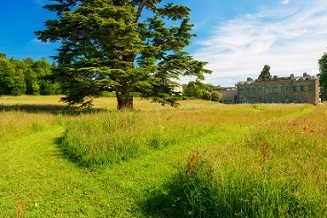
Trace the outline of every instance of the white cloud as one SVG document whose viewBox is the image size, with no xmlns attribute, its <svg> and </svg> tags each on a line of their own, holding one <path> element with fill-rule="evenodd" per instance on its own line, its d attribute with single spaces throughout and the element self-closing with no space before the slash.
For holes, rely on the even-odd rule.
<svg viewBox="0 0 327 218">
<path fill-rule="evenodd" d="M 284 4 L 289 4 L 289 1 L 291 0 L 282 0 L 281 3 Z"/>
<path fill-rule="evenodd" d="M 289 4 L 276 9 L 266 8 L 262 8 L 257 13 L 245 15 L 233 19 L 219 24 L 213 28 L 212 34 L 207 40 L 198 42 L 201 48 L 194 53 L 195 58 L 209 62 L 207 67 L 215 72 L 211 75 L 207 76 L 207 81 L 214 84 L 219 84 L 223 86 L 230 86 L 240 80 L 244 80 L 248 77 L 257 77 L 265 64 L 271 65 L 271 73 L 275 75 L 284 76 L 288 75 L 292 73 L 300 75 L 304 72 L 314 75 L 318 73 L 318 67 L 317 62 L 325 50 L 327 45 L 327 15 L 325 12 L 327 8 L 325 1 L 316 0 L 312 1 L 298 0 L 295 4 L 288 1 L 281 1 L 285 4 Z"/>
</svg>

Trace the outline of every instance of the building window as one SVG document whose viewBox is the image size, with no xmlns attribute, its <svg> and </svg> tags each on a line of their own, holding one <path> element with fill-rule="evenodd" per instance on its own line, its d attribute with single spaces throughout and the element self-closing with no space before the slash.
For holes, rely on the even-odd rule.
<svg viewBox="0 0 327 218">
<path fill-rule="evenodd" d="M 250 93 L 250 88 L 247 88 L 246 91 L 246 95 L 249 95 Z"/>
<path fill-rule="evenodd" d="M 303 83 L 300 87 L 300 91 L 303 92 L 304 91 L 304 87 Z"/>
<path fill-rule="evenodd" d="M 271 103 L 275 103 L 275 99 L 272 95 L 271 99 Z"/>
<path fill-rule="evenodd" d="M 282 97 L 283 96 L 279 95 L 277 97 L 277 102 L 280 103 L 282 102 Z"/>
<path fill-rule="evenodd" d="M 296 92 L 297 91 L 297 87 L 295 86 L 293 86 L 293 92 Z"/>
<path fill-rule="evenodd" d="M 256 102 L 256 98 L 254 96 L 252 99 L 252 103 L 255 104 Z"/>
<path fill-rule="evenodd" d="M 289 92 L 289 88 L 287 84 L 285 87 L 285 91 L 286 93 Z"/>
<path fill-rule="evenodd" d="M 292 97 L 293 102 L 296 103 L 297 101 L 297 97 L 298 96 L 294 95 Z"/>
<path fill-rule="evenodd" d="M 258 87 L 258 94 L 261 95 L 262 93 L 262 87 Z"/>
<path fill-rule="evenodd" d="M 256 88 L 254 88 L 256 87 L 252 88 L 252 94 L 255 95 L 256 93 Z"/>
<path fill-rule="evenodd" d="M 302 95 L 300 98 L 300 102 L 302 102 L 303 104 L 304 100 L 304 96 Z"/>
<path fill-rule="evenodd" d="M 277 89 L 277 92 L 280 93 L 282 92 L 282 88 L 280 84 Z"/>
<path fill-rule="evenodd" d="M 265 87 L 265 94 L 268 94 L 269 92 L 269 87 Z"/>
<path fill-rule="evenodd" d="M 313 86 L 311 85 L 309 85 L 309 91 L 312 91 L 313 90 Z"/>
</svg>

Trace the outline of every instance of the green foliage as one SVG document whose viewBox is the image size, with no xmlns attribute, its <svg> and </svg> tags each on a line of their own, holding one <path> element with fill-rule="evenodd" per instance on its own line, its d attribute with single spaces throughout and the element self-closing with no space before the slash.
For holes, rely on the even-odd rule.
<svg viewBox="0 0 327 218">
<path fill-rule="evenodd" d="M 205 92 L 209 92 L 213 87 L 213 85 L 209 84 L 202 83 L 200 80 L 195 80 L 197 81 L 190 81 L 187 85 L 183 85 L 183 89 L 184 95 L 190 98 L 193 98 L 198 99 L 202 98 L 206 100 L 210 100 L 212 98 Z"/>
<path fill-rule="evenodd" d="M 205 100 L 211 100 L 211 93 L 207 91 L 205 91 L 204 93 L 203 91 L 202 98 Z"/>
<path fill-rule="evenodd" d="M 220 96 L 219 92 L 215 91 L 214 90 L 211 94 L 211 100 L 217 102 L 221 101 L 220 100 Z"/>
<path fill-rule="evenodd" d="M 36 32 L 39 39 L 45 42 L 51 42 L 60 41 L 62 44 L 55 58 L 58 63 L 58 67 L 55 72 L 57 77 L 63 84 L 64 92 L 68 94 L 63 100 L 69 104 L 75 104 L 90 105 L 92 98 L 101 96 L 103 92 L 115 92 L 118 104 L 118 109 L 133 109 L 133 97 L 136 92 L 146 98 L 153 98 L 154 102 L 175 106 L 177 97 L 172 95 L 172 88 L 174 84 L 169 83 L 170 79 L 176 79 L 180 76 L 195 76 L 200 79 L 204 79 L 204 73 L 212 72 L 204 68 L 205 62 L 195 60 L 182 49 L 190 44 L 190 39 L 194 36 L 191 32 L 193 25 L 189 23 L 190 10 L 186 6 L 169 3 L 165 5 L 160 4 L 161 1 L 128 1 L 122 0 L 114 1 L 96 0 L 91 2 L 84 0 L 75 1 L 65 0 L 55 0 L 53 4 L 45 5 L 46 9 L 57 13 L 58 19 L 46 20 L 46 29 Z"/>
<path fill-rule="evenodd" d="M 44 58 L 40 60 L 35 61 L 31 58 L 26 58 L 21 61 L 13 58 L 7 59 L 5 54 L 3 52 L 2 58 L 0 58 L 1 65 L 0 70 L 0 82 L 1 86 L 0 90 L 0 94 L 5 95 L 23 95 L 21 94 L 36 95 L 40 94 L 43 95 L 50 95 L 57 94 L 61 93 L 60 84 L 52 81 L 53 67 Z"/>
<path fill-rule="evenodd" d="M 14 67 L 8 59 L 4 58 L 0 58 L 0 95 L 20 95 L 24 93 L 25 93 L 26 88 L 25 86 L 23 74 L 21 70 L 17 69 L 14 68 Z"/>
<path fill-rule="evenodd" d="M 320 59 L 318 60 L 319 68 L 320 73 L 318 74 L 319 78 L 320 85 L 322 93 L 323 100 L 327 100 L 327 67 L 327 53 L 324 53 Z"/>
<path fill-rule="evenodd" d="M 195 84 L 197 83 L 193 82 L 189 82 L 188 85 L 183 87 L 184 95 L 191 98 L 201 98 L 202 96 L 202 91 L 200 87 Z"/>
<path fill-rule="evenodd" d="M 268 65 L 264 65 L 263 69 L 260 74 L 259 77 L 259 79 L 266 80 L 268 80 L 272 77 L 270 73 L 270 66 Z"/>
</svg>

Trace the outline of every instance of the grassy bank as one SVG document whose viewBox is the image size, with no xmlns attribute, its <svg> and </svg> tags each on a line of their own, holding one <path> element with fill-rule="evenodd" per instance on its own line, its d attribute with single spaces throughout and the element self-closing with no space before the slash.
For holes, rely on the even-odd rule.
<svg viewBox="0 0 327 218">
<path fill-rule="evenodd" d="M 102 112 L 97 110 L 77 113 L 68 109 L 58 101 L 58 96 L 50 97 L 15 97 L 1 98 L 1 124 L 0 157 L 4 162 L 0 167 L 0 212 L 5 217 L 15 217 L 20 212 L 25 217 L 284 217 L 326 217 L 327 188 L 327 152 L 324 145 L 327 119 L 326 105 L 225 105 L 204 101 L 182 101 L 179 109 L 150 104 L 147 100 L 136 99 L 135 105 L 138 110 L 131 112 L 119 112 L 115 110 L 115 99 L 103 98 L 96 100 L 95 106 L 107 110 Z"/>
</svg>

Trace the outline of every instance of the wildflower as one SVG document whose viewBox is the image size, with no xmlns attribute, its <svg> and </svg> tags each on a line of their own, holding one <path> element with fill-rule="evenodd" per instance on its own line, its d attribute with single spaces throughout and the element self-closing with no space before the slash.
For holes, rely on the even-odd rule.
<svg viewBox="0 0 327 218">
<path fill-rule="evenodd" d="M 310 133 L 314 133 L 314 130 L 312 129 L 311 128 Z"/>
<path fill-rule="evenodd" d="M 292 126 L 296 126 L 296 122 L 293 122 Z"/>
<path fill-rule="evenodd" d="M 172 118 L 170 117 L 168 117 L 167 116 L 166 121 L 168 121 Z"/>
<path fill-rule="evenodd" d="M 304 126 L 303 131 L 306 131 L 307 128 L 305 127 Z"/>
<path fill-rule="evenodd" d="M 299 197 L 300 193 L 296 192 L 294 192 L 293 194 L 292 192 L 292 197 L 296 199 L 297 198 Z"/>
</svg>

